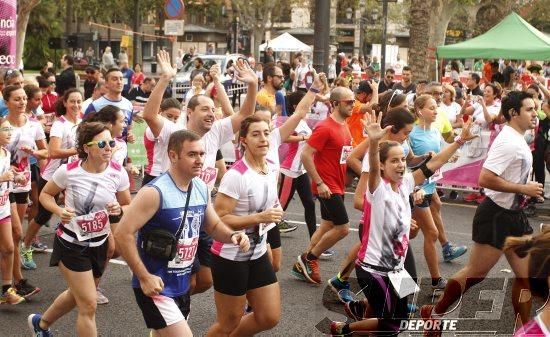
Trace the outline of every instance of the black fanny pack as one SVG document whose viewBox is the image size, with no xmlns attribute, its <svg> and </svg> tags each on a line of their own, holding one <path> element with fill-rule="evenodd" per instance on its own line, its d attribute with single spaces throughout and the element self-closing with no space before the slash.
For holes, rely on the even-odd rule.
<svg viewBox="0 0 550 337">
<path fill-rule="evenodd" d="M 193 184 L 190 182 L 187 192 L 185 207 L 182 219 L 179 226 L 178 230 L 175 235 L 169 230 L 158 228 L 152 229 L 141 234 L 141 247 L 146 254 L 156 259 L 170 261 L 174 259 L 177 253 L 177 246 L 178 240 L 185 225 L 188 207 Z"/>
</svg>

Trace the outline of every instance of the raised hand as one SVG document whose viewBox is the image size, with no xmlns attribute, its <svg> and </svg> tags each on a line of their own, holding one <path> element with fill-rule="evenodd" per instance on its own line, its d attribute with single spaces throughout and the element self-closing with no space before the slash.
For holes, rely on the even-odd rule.
<svg viewBox="0 0 550 337">
<path fill-rule="evenodd" d="M 368 136 L 372 140 L 378 140 L 382 139 L 385 134 L 391 129 L 392 125 L 386 126 L 383 130 L 381 126 L 382 113 L 379 113 L 378 118 L 376 118 L 375 112 L 370 113 L 366 112 L 365 114 L 365 118 L 361 120 L 363 124 L 364 129 Z"/>
<path fill-rule="evenodd" d="M 320 89 L 325 87 L 327 78 L 325 73 L 322 72 L 318 73 L 314 70 L 316 69 L 312 69 L 314 79 L 312 87 L 316 89 Z"/>
<path fill-rule="evenodd" d="M 471 130 L 473 123 L 473 122 L 472 118 L 469 118 L 467 122 L 465 122 L 461 130 L 460 138 L 465 141 L 469 141 L 479 136 L 477 135 L 472 134 Z"/>
<path fill-rule="evenodd" d="M 220 80 L 220 76 L 221 72 L 220 67 L 218 64 L 213 64 L 209 70 L 210 75 L 215 83 L 219 82 Z"/>
<path fill-rule="evenodd" d="M 159 66 L 161 78 L 168 79 L 166 80 L 171 80 L 177 73 L 177 68 L 173 66 L 170 62 L 170 57 L 168 52 L 164 50 L 161 50 L 157 55 L 158 66 Z"/>
<path fill-rule="evenodd" d="M 254 71 L 250 66 L 248 63 L 241 59 L 234 63 L 234 65 L 236 70 L 235 75 L 236 79 L 242 82 L 249 84 L 258 83 L 258 79 Z"/>
</svg>

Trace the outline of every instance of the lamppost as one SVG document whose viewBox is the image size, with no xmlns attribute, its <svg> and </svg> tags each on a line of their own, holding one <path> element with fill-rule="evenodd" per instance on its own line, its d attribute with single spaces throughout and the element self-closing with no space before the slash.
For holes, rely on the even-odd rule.
<svg viewBox="0 0 550 337">
<path fill-rule="evenodd" d="M 382 16 L 383 22 L 382 40 L 381 61 L 381 70 L 380 74 L 385 74 L 386 58 L 386 48 L 387 30 L 387 26 L 388 6 L 388 2 L 397 2 L 397 0 L 379 0 L 379 2 L 382 2 L 383 6 L 383 18 Z"/>
<path fill-rule="evenodd" d="M 238 12 L 236 11 L 234 11 L 233 20 L 233 38 L 232 40 L 233 44 L 232 49 L 233 53 L 238 53 L 238 40 L 239 20 Z"/>
<path fill-rule="evenodd" d="M 314 28 L 315 34 L 314 38 L 313 61 L 314 68 L 318 71 L 323 71 L 326 73 L 328 70 L 328 64 L 330 48 L 330 27 L 325 23 L 330 22 L 330 0 L 317 0 L 315 10 L 315 24 Z"/>
</svg>

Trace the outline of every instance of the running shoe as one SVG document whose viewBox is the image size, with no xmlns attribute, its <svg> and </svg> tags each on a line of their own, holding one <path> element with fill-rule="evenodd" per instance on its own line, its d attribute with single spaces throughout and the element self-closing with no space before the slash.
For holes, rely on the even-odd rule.
<svg viewBox="0 0 550 337">
<path fill-rule="evenodd" d="M 367 315 L 366 314 L 367 310 L 367 306 L 364 301 L 360 300 L 358 301 L 354 301 L 348 302 L 344 304 L 344 308 L 347 315 L 349 317 L 355 320 L 356 321 L 360 321 L 364 319 Z"/>
<path fill-rule="evenodd" d="M 463 255 L 467 252 L 467 247 L 465 246 L 457 246 L 451 243 L 450 242 L 446 248 L 447 249 L 443 249 L 443 256 L 444 262 L 449 262 Z"/>
<path fill-rule="evenodd" d="M 103 294 L 104 290 L 98 287 L 96 290 L 97 296 L 96 303 L 99 305 L 109 304 L 109 299 Z"/>
<path fill-rule="evenodd" d="M 15 305 L 25 301 L 25 299 L 17 294 L 15 289 L 11 286 L 7 291 L 0 296 L 0 304 L 6 304 Z"/>
<path fill-rule="evenodd" d="M 438 319 L 431 318 L 434 305 L 425 305 L 421 307 L 420 311 L 420 315 L 421 317 L 424 321 L 424 336 L 429 337 L 438 337 L 442 336 L 442 332 L 440 329 L 440 325 L 432 323 Z M 435 329 L 432 327 L 436 326 L 437 328 Z M 430 327 L 430 329 L 426 329 L 426 327 Z M 428 323 L 429 321 L 433 322 L 429 324 Z"/>
<path fill-rule="evenodd" d="M 449 197 L 450 200 L 457 200 L 458 198 L 458 194 L 457 192 L 453 190 L 453 191 L 450 192 Z"/>
<path fill-rule="evenodd" d="M 298 227 L 299 226 L 289 224 L 286 220 L 283 220 L 278 223 L 277 222 L 277 227 L 278 227 L 280 232 L 282 233 L 286 233 L 291 232 L 297 229 Z"/>
<path fill-rule="evenodd" d="M 31 244 L 31 248 L 33 251 L 34 252 L 41 253 L 45 252 L 48 248 L 48 246 L 44 243 L 40 241 L 36 236 L 35 238 Z"/>
<path fill-rule="evenodd" d="M 41 291 L 41 289 L 30 284 L 26 279 L 22 279 L 17 283 L 15 285 L 16 290 L 18 295 L 27 298 Z"/>
<path fill-rule="evenodd" d="M 437 283 L 434 286 L 432 282 L 432 288 L 435 290 L 444 290 L 447 284 L 447 280 L 444 278 L 440 277 Z"/>
<path fill-rule="evenodd" d="M 302 270 L 302 273 L 305 277 L 308 282 L 315 284 L 320 284 L 321 280 L 319 268 L 319 260 L 314 260 L 310 261 L 306 259 L 307 252 L 297 257 L 297 259 L 299 264 Z"/>
<path fill-rule="evenodd" d="M 343 333 L 343 329 L 347 323 L 343 322 L 332 321 L 330 324 L 330 328 L 331 334 L 332 336 L 337 337 L 345 336 L 347 335 Z"/>
<path fill-rule="evenodd" d="M 306 279 L 304 275 L 301 267 L 299 263 L 297 262 L 296 262 L 291 270 L 291 275 L 297 279 L 306 282 Z"/>
<path fill-rule="evenodd" d="M 335 276 L 327 281 L 328 284 L 331 290 L 337 295 L 339 299 L 342 303 L 346 303 L 350 302 L 354 300 L 353 292 L 351 292 L 349 282 L 339 280 L 337 276 Z"/>
<path fill-rule="evenodd" d="M 322 253 L 320 257 L 322 259 L 328 259 L 332 257 L 335 253 L 335 251 L 334 250 L 330 250 L 328 249 Z"/>
<path fill-rule="evenodd" d="M 20 249 L 20 251 L 21 267 L 26 270 L 33 270 L 37 268 L 36 264 L 33 259 L 33 252 L 32 247 L 28 248 L 25 247 L 23 243 L 22 242 Z"/>
<path fill-rule="evenodd" d="M 40 328 L 39 324 L 42 316 L 39 314 L 30 314 L 27 319 L 29 328 L 35 337 L 52 337 L 54 336 L 50 329 L 45 330 L 41 328 Z"/>
</svg>

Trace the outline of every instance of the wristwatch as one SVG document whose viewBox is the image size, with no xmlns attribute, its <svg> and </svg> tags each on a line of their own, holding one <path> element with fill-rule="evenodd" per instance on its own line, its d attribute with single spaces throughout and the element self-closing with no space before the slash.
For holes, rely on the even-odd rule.
<svg viewBox="0 0 550 337">
<path fill-rule="evenodd" d="M 312 86 L 309 88 L 309 92 L 310 91 L 317 94 L 320 93 L 320 90 Z"/>
<path fill-rule="evenodd" d="M 316 183 L 316 186 L 319 187 L 325 183 L 322 181 L 318 183 Z"/>
</svg>

